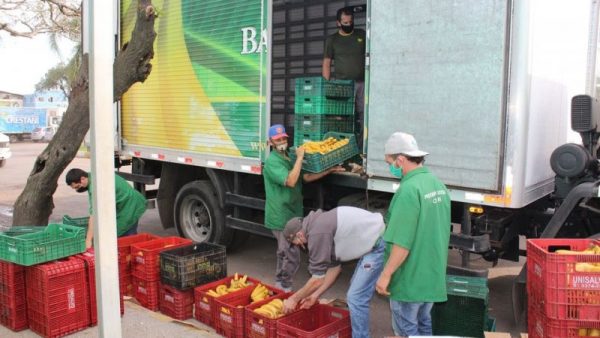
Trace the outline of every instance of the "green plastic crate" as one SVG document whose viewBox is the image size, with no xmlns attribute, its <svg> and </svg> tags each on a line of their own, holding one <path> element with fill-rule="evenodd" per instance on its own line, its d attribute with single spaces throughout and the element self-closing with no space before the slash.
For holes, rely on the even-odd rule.
<svg viewBox="0 0 600 338">
<path fill-rule="evenodd" d="M 336 100 L 327 98 L 322 96 L 295 96 L 295 114 L 304 114 L 321 115 L 325 114 L 334 115 L 354 115 L 354 98 Z"/>
<path fill-rule="evenodd" d="M 302 169 L 307 172 L 318 173 L 342 163 L 346 160 L 358 154 L 359 152 L 355 137 L 353 134 L 330 132 L 324 135 L 324 139 L 331 137 L 338 139 L 336 140 L 345 139 L 349 139 L 349 143 L 344 146 L 334 150 L 326 154 L 315 153 L 315 154 L 305 154 L 303 160 Z M 290 149 L 290 157 L 294 162 L 296 158 L 295 153 L 295 147 Z"/>
<path fill-rule="evenodd" d="M 64 215 L 63 218 L 62 223 L 68 225 L 74 226 L 87 228 L 89 223 L 89 217 L 79 217 L 75 218 L 71 217 L 68 215 Z"/>
<path fill-rule="evenodd" d="M 295 114 L 294 133 L 320 133 L 323 135 L 328 132 L 354 133 L 354 115 L 317 115 Z"/>
<path fill-rule="evenodd" d="M 471 337 L 484 337 L 483 332 L 489 330 L 490 324 L 487 311 L 488 303 L 488 296 L 487 279 L 476 277 L 447 276 L 447 283 L 448 301 L 443 303 L 435 303 L 431 313 L 432 317 L 432 326 L 434 335 L 447 335 Z"/>
<path fill-rule="evenodd" d="M 330 98 L 354 98 L 354 82 L 351 80 L 326 80 L 322 77 L 304 77 L 302 78 L 297 78 L 295 84 L 295 96 L 322 96 Z"/>
<path fill-rule="evenodd" d="M 11 236 L 0 234 L 0 260 L 11 262 L 21 265 L 27 266 L 42 263 L 80 253 L 85 251 L 85 238 L 86 232 L 84 228 L 71 226 L 62 224 L 50 224 L 42 231 L 34 232 L 21 235 Z"/>
<path fill-rule="evenodd" d="M 0 235 L 11 236 L 16 236 L 31 233 L 37 232 L 41 231 L 45 229 L 45 227 L 39 226 L 12 226 L 12 227 L 7 229 L 7 230 L 0 232 Z"/>
</svg>

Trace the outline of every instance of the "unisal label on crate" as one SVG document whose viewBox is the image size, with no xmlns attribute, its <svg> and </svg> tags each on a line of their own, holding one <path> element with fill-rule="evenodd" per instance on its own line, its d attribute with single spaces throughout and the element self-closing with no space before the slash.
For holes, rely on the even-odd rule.
<svg viewBox="0 0 600 338">
<path fill-rule="evenodd" d="M 569 285 L 575 288 L 588 289 L 600 289 L 600 274 L 575 274 L 570 276 Z"/>
</svg>

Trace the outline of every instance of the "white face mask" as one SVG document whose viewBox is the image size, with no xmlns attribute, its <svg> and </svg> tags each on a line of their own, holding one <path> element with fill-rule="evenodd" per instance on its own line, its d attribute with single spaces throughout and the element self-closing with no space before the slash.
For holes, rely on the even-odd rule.
<svg viewBox="0 0 600 338">
<path fill-rule="evenodd" d="M 288 145 L 286 141 L 285 143 L 280 144 L 276 146 L 276 148 L 277 150 L 282 152 L 287 150 Z"/>
</svg>

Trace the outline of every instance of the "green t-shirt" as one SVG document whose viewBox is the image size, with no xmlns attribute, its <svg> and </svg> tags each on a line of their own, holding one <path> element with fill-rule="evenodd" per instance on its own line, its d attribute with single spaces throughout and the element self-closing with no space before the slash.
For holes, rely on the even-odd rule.
<svg viewBox="0 0 600 338">
<path fill-rule="evenodd" d="M 124 179 L 115 173 L 115 191 L 116 213 L 117 235 L 120 236 L 126 232 L 135 224 L 146 210 L 146 199 L 141 193 L 136 190 Z M 90 215 L 93 215 L 92 196 L 92 175 L 89 173 L 88 180 L 88 188 L 89 210 Z"/>
<path fill-rule="evenodd" d="M 404 262 L 393 275 L 389 287 L 392 299 L 405 302 L 439 302 L 447 300 L 446 283 L 446 274 L 449 240 L 451 223 L 450 218 L 450 197 L 447 188 L 424 166 L 411 171 L 403 178 L 390 212 L 390 219 L 383 237 L 386 242 L 385 258 L 387 262 L 393 243 L 410 251 Z"/>
<path fill-rule="evenodd" d="M 301 176 L 293 189 L 284 185 L 289 173 L 293 169 L 293 164 L 290 159 L 286 158 L 277 151 L 272 151 L 265 163 L 263 173 L 266 196 L 265 217 L 265 226 L 270 229 L 277 230 L 282 230 L 290 219 L 294 217 L 303 217 L 302 178 Z"/>
<path fill-rule="evenodd" d="M 365 49 L 366 51 L 365 31 L 361 29 L 355 29 L 352 34 L 344 36 L 337 32 L 329 36 L 326 40 L 325 44 L 324 57 L 334 60 L 335 74 L 335 79 L 347 80 L 364 81 L 365 73 Z"/>
</svg>

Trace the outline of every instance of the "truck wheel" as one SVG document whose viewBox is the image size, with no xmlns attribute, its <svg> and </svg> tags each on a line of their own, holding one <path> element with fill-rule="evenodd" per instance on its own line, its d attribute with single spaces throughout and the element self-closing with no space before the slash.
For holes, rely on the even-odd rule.
<svg viewBox="0 0 600 338">
<path fill-rule="evenodd" d="M 4 166 L 6 162 L 6 160 L 4 159 L 2 160 L 0 160 L 0 168 L 4 167 Z"/>
<path fill-rule="evenodd" d="M 231 241 L 233 232 L 231 229 L 226 228 L 225 223 L 224 210 L 220 207 L 217 195 L 214 188 L 210 182 L 206 181 L 193 181 L 183 186 L 179 191 L 175 199 L 174 214 L 174 219 L 177 231 L 181 236 L 192 240 L 195 242 L 210 242 L 225 245 L 229 245 Z"/>
</svg>

